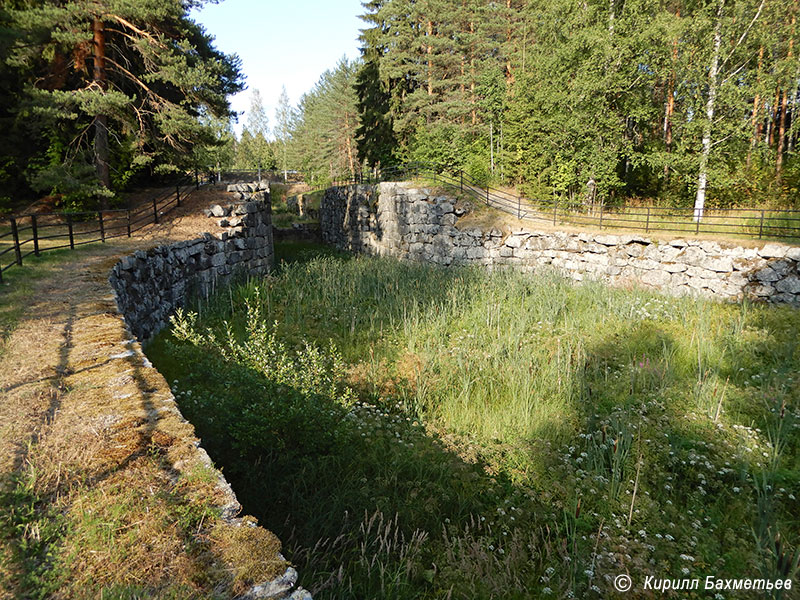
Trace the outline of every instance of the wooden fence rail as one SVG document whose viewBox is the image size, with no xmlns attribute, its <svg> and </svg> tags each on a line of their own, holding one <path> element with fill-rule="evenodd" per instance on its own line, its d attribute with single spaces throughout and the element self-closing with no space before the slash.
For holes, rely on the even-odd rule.
<svg viewBox="0 0 800 600">
<path fill-rule="evenodd" d="M 178 207 L 193 189 L 199 188 L 199 177 L 183 179 L 177 183 L 174 190 L 155 195 L 153 199 L 135 208 L 113 209 L 93 211 L 37 213 L 18 214 L 9 218 L 9 230 L 0 234 L 0 283 L 3 283 L 3 272 L 14 266 L 22 266 L 24 260 L 32 255 L 37 257 L 46 251 L 64 248 L 73 249 L 77 246 L 97 242 L 102 242 L 119 237 L 129 237 L 151 223 L 158 223 L 161 216 Z"/>
</svg>

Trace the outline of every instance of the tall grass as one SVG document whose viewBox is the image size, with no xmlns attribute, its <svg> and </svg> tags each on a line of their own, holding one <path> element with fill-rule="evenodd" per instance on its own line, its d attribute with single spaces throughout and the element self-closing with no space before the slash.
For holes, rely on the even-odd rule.
<svg viewBox="0 0 800 600">
<path fill-rule="evenodd" d="M 325 256 L 285 263 L 274 277 L 242 283 L 185 316 L 148 351 L 174 385 L 182 407 L 228 475 L 244 503 L 283 539 L 307 584 L 319 597 L 454 598 L 607 597 L 615 573 L 630 572 L 640 583 L 645 574 L 679 577 L 726 573 L 742 577 L 771 560 L 765 531 L 782 536 L 782 554 L 797 546 L 796 498 L 800 492 L 797 470 L 800 414 L 798 381 L 800 316 L 790 309 L 667 298 L 643 291 L 612 289 L 598 283 L 573 284 L 554 274 L 533 276 L 516 272 L 437 268 L 376 258 Z"/>
</svg>

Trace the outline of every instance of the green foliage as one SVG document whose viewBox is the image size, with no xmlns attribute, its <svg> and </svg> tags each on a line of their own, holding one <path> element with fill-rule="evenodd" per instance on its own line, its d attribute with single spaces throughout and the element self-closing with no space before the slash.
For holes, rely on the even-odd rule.
<svg viewBox="0 0 800 600">
<path fill-rule="evenodd" d="M 179 313 L 173 318 L 175 340 L 192 344 L 171 346 L 171 350 L 181 360 L 199 361 L 198 366 L 210 375 L 207 381 L 191 378 L 184 383 L 189 388 L 187 413 L 197 416 L 196 425 L 213 440 L 229 435 L 229 445 L 220 451 L 225 457 L 232 450 L 242 459 L 262 460 L 303 456 L 327 452 L 336 442 L 337 423 L 344 417 L 344 410 L 352 401 L 352 393 L 343 385 L 343 366 L 334 347 L 322 350 L 308 343 L 300 350 L 292 351 L 279 341 L 263 320 L 257 301 L 249 307 L 244 341 L 238 341 L 230 325 L 224 324 L 225 336 L 221 337 L 210 331 L 203 332 L 198 329 L 196 313 Z M 222 412 L 215 416 L 205 412 L 212 406 Z M 222 397 L 216 396 L 221 386 L 225 390 Z M 218 367 L 225 363 L 226 369 L 221 373 Z"/>
<path fill-rule="evenodd" d="M 348 179 L 356 175 L 360 170 L 356 140 L 356 130 L 358 126 L 358 113 L 354 86 L 360 67 L 360 62 L 349 62 L 345 57 L 340 60 L 334 69 L 325 72 L 312 90 L 301 98 L 297 113 L 290 130 L 292 156 L 310 184 L 315 187 L 337 179 Z"/>
<path fill-rule="evenodd" d="M 49 507 L 37 494 L 31 477 L 22 477 L 12 478 L 5 474 L 0 491 L 0 537 L 5 542 L 11 542 L 8 546 L 12 555 L 8 558 L 21 567 L 21 579 L 15 582 L 18 592 L 24 597 L 40 599 L 47 598 L 60 589 L 67 571 L 58 550 L 58 543 L 63 536 L 66 523 L 64 516 L 58 513 L 55 508 Z"/>
<path fill-rule="evenodd" d="M 211 38 L 188 17 L 189 5 L 178 0 L 158 4 L 116 0 L 97 2 L 71 0 L 67 2 L 13 3 L 0 12 L 0 44 L 4 48 L 0 77 L 9 88 L 0 105 L 4 162 L 12 164 L 16 183 L 24 173 L 33 189 L 67 194 L 75 205 L 110 196 L 107 189 L 120 190 L 142 171 L 195 169 L 193 149 L 216 137 L 205 117 L 229 118 L 228 95 L 242 88 L 238 57 L 222 54 L 213 47 Z M 97 175 L 89 177 L 89 165 L 96 165 Z M 107 163 L 111 174 L 106 178 L 101 167 Z M 105 48 L 104 60 L 100 58 L 99 48 Z M 104 44 L 94 43 L 96 35 Z"/>
<path fill-rule="evenodd" d="M 235 137 L 229 119 L 216 118 L 209 114 L 204 114 L 201 118 L 201 123 L 205 126 L 201 136 L 193 149 L 193 162 L 195 168 L 202 169 L 209 171 L 228 168 L 234 165 L 238 149 L 235 144 Z"/>
<path fill-rule="evenodd" d="M 364 63 L 357 85 L 361 123 L 358 132 L 361 157 L 373 164 L 390 156 L 424 158 L 441 165 L 469 165 L 471 173 L 510 182 L 541 199 L 551 196 L 578 203 L 589 179 L 595 180 L 599 202 L 620 203 L 630 196 L 653 198 L 668 205 L 690 206 L 698 189 L 701 170 L 708 178 L 708 206 L 783 205 L 796 204 L 798 121 L 792 117 L 798 90 L 798 28 L 779 6 L 754 0 L 700 3 L 604 2 L 569 3 L 562 0 L 512 0 L 503 3 L 484 0 L 376 0 L 364 3 L 366 28 L 362 36 Z M 716 30 L 720 33 L 716 76 L 710 76 Z"/>
<path fill-rule="evenodd" d="M 268 118 L 265 111 L 261 95 L 258 89 L 254 89 L 250 107 L 247 113 L 247 123 L 243 129 L 241 137 L 236 145 L 235 158 L 235 168 L 242 170 L 275 170 L 278 164 L 273 144 L 269 140 L 269 131 Z"/>
</svg>

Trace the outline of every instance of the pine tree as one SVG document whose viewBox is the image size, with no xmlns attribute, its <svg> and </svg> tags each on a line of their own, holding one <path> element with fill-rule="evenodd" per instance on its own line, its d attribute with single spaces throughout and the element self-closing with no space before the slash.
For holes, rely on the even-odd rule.
<svg viewBox="0 0 800 600">
<path fill-rule="evenodd" d="M 246 124 L 243 130 L 252 137 L 248 146 L 249 155 L 247 162 L 258 171 L 258 177 L 261 178 L 261 168 L 272 169 L 277 165 L 272 145 L 269 141 L 269 122 L 259 89 L 253 89 L 250 106 L 247 112 Z"/>
<path fill-rule="evenodd" d="M 311 91 L 302 97 L 291 132 L 293 154 L 309 181 L 318 183 L 357 176 L 361 172 L 357 154 L 356 133 L 359 123 L 356 91 L 354 86 L 361 64 L 342 58 L 333 69 L 325 72 Z"/>
<path fill-rule="evenodd" d="M 276 109 L 276 128 L 275 130 L 276 138 L 280 146 L 280 162 L 281 168 L 284 174 L 284 181 L 288 180 L 288 146 L 290 142 L 291 133 L 295 118 L 294 110 L 291 106 L 285 86 L 283 86 L 278 101 L 278 105 Z"/>
<path fill-rule="evenodd" d="M 365 2 L 364 65 L 358 79 L 361 123 L 358 131 L 361 156 L 374 164 L 384 139 L 396 159 L 429 161 L 443 168 L 466 168 L 477 177 L 509 177 L 529 193 L 540 196 L 553 194 L 578 201 L 588 179 L 595 181 L 600 201 L 622 201 L 627 195 L 658 197 L 667 203 L 703 209 L 707 197 L 713 205 L 729 205 L 777 194 L 786 202 L 800 182 L 800 165 L 794 156 L 800 123 L 794 117 L 800 94 L 797 15 L 798 1 L 789 5 L 751 0 L 718 0 L 653 2 L 648 0 L 590 0 L 578 3 L 561 0 L 373 0 Z M 391 122 L 394 136 L 385 135 Z"/>
<path fill-rule="evenodd" d="M 11 26 L 19 35 L 5 57 L 6 65 L 27 65 L 23 88 L 24 100 L 16 108 L 16 119 L 40 121 L 61 140 L 51 140 L 51 159 L 36 174 L 41 185 L 58 184 L 60 171 L 68 178 L 81 171 L 81 164 L 93 163 L 95 171 L 93 192 L 107 198 L 115 180 L 124 180 L 130 172 L 147 165 L 161 170 L 188 166 L 192 146 L 202 132 L 201 114 L 228 117 L 229 109 L 226 96 L 241 89 L 238 59 L 218 52 L 202 28 L 188 18 L 188 4 L 179 0 L 141 1 L 127 0 L 49 0 L 33 3 L 20 3 L 8 12 Z"/>
<path fill-rule="evenodd" d="M 363 4 L 368 12 L 360 18 L 373 26 L 362 31 L 361 37 L 363 63 L 356 76 L 355 85 L 359 123 L 356 133 L 357 148 L 359 161 L 364 162 L 372 167 L 391 164 L 398 144 L 394 131 L 391 109 L 390 81 L 381 76 L 380 63 L 386 49 L 382 42 L 381 37 L 385 31 L 386 25 L 378 15 L 384 0 L 372 0 Z"/>
</svg>

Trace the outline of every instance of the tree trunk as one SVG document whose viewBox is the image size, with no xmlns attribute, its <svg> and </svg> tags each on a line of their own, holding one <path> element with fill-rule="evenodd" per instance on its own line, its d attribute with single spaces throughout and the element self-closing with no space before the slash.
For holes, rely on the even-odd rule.
<svg viewBox="0 0 800 600">
<path fill-rule="evenodd" d="M 433 64 L 432 57 L 433 51 L 432 44 L 429 42 L 426 47 L 426 52 L 428 57 L 427 62 L 428 75 L 427 87 L 428 97 L 433 96 Z M 427 27 L 427 35 L 429 39 L 433 37 L 433 22 L 428 20 Z"/>
<path fill-rule="evenodd" d="M 288 181 L 287 158 L 287 146 L 285 138 L 282 141 L 283 168 L 284 180 L 284 184 Z"/>
<path fill-rule="evenodd" d="M 506 5 L 508 10 L 509 22 L 509 26 L 506 30 L 506 39 L 508 46 L 508 50 L 506 58 L 506 78 L 508 84 L 513 84 L 515 80 L 511 58 L 511 53 L 513 45 L 512 38 L 511 17 L 511 0 L 507 0 Z"/>
<path fill-rule="evenodd" d="M 109 162 L 108 117 L 104 114 L 97 114 L 94 121 L 94 154 L 96 173 L 100 184 L 107 189 L 111 188 Z M 107 78 L 105 62 L 105 35 L 104 24 L 100 18 L 96 17 L 93 22 L 93 39 L 94 47 L 93 76 L 94 82 L 104 93 L 107 88 Z M 108 199 L 104 196 L 100 199 L 101 208 L 108 208 Z"/>
<path fill-rule="evenodd" d="M 751 164 L 752 151 L 757 145 L 759 141 L 761 132 L 761 124 L 759 120 L 761 97 L 757 87 L 760 85 L 764 51 L 764 46 L 760 45 L 757 71 L 757 81 L 756 79 L 757 90 L 754 99 L 751 123 L 751 129 L 752 133 L 750 149 L 748 151 L 746 162 L 748 169 Z"/>
<path fill-rule="evenodd" d="M 668 94 L 665 112 L 664 129 L 664 136 L 666 151 L 669 154 L 671 150 L 672 140 L 672 125 L 671 120 L 674 110 L 674 100 L 678 52 L 678 40 L 677 37 L 673 40 L 672 49 L 672 68 L 668 84 Z M 664 176 L 669 177 L 669 163 L 664 164 Z M 680 8 L 676 13 L 676 17 L 680 19 Z"/>
<path fill-rule="evenodd" d="M 504 170 L 504 162 L 503 158 L 504 154 L 504 145 L 503 126 L 503 122 L 501 119 L 500 126 L 500 135 L 498 155 L 498 161 L 500 169 L 500 174 L 501 180 L 505 181 Z"/>
<path fill-rule="evenodd" d="M 613 36 L 614 32 L 615 20 L 615 0 L 609 0 L 609 21 L 608 28 L 609 34 Z"/>
<path fill-rule="evenodd" d="M 776 179 L 779 185 L 781 183 L 784 152 L 784 148 L 787 126 L 788 90 L 784 88 L 781 105 L 781 114 L 779 124 L 779 129 L 777 143 L 776 172 Z M 787 61 L 791 62 L 793 55 L 793 49 L 796 21 L 796 17 L 793 13 L 791 21 L 791 34 L 787 54 Z M 797 0 L 795 0 L 794 6 L 795 10 L 797 6 Z"/>
<path fill-rule="evenodd" d="M 793 133 L 791 125 L 795 120 L 795 112 L 797 108 L 798 87 L 800 87 L 800 81 L 796 81 L 791 98 L 791 110 L 790 112 L 791 116 L 787 126 L 790 132 L 787 144 L 787 153 L 791 154 L 793 151 L 795 140 L 795 133 Z"/>
<path fill-rule="evenodd" d="M 776 178 L 778 183 L 781 183 L 785 139 L 786 133 L 787 117 L 788 95 L 786 90 L 784 90 L 781 103 L 781 113 L 779 123 L 777 142 L 776 173 Z"/>
<path fill-rule="evenodd" d="M 768 130 L 767 143 L 769 148 L 773 147 L 774 141 L 775 129 L 778 122 L 779 114 L 779 106 L 781 95 L 781 90 L 779 85 L 776 89 L 776 93 L 774 101 L 772 105 L 772 115 L 767 115 L 768 119 Z"/>
<path fill-rule="evenodd" d="M 470 24 L 469 28 L 471 36 L 470 74 L 470 101 L 472 106 L 471 115 L 472 124 L 474 127 L 477 123 L 477 115 L 475 89 L 476 89 L 475 60 L 475 43 L 474 39 L 475 27 L 474 21 L 470 21 Z"/>
<path fill-rule="evenodd" d="M 718 73 L 721 42 L 721 31 L 722 17 L 726 0 L 720 0 L 716 19 L 711 63 L 709 73 L 709 93 L 706 108 L 706 120 L 703 131 L 702 146 L 699 169 L 697 193 L 694 208 L 694 220 L 699 221 L 703 218 L 706 196 L 708 173 L 708 164 L 712 144 L 711 141 L 713 121 L 718 84 Z"/>
<path fill-rule="evenodd" d="M 493 122 L 490 122 L 490 171 L 493 176 L 495 168 L 494 163 L 494 149 L 493 126 Z"/>
<path fill-rule="evenodd" d="M 354 179 L 356 175 L 354 159 L 354 155 L 352 147 L 350 132 L 349 115 L 346 111 L 345 114 L 345 132 L 344 132 L 346 143 L 346 150 L 350 171 Z"/>
</svg>

